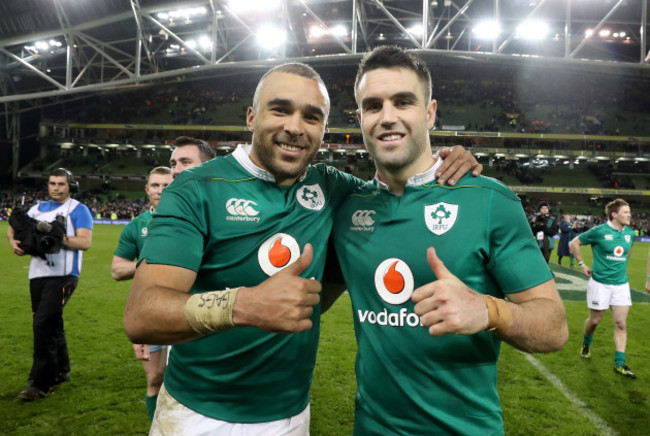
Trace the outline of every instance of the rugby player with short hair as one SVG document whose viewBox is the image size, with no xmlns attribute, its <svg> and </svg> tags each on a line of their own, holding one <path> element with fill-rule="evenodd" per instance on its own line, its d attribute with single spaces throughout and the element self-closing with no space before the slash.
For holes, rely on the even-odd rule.
<svg viewBox="0 0 650 436">
<path fill-rule="evenodd" d="M 114 254 L 111 267 L 112 278 L 119 281 L 132 279 L 135 274 L 137 262 L 148 234 L 148 226 L 160 200 L 163 191 L 172 181 L 172 171 L 169 167 L 154 167 L 148 174 L 145 190 L 151 205 L 150 209 L 134 218 L 130 223 L 125 226 L 120 236 L 118 246 Z M 157 399 L 163 380 L 167 358 L 167 345 L 132 344 L 136 356 L 142 363 L 147 378 L 147 388 L 145 403 L 150 419 L 153 419 Z"/>
<path fill-rule="evenodd" d="M 581 351 L 581 356 L 586 359 L 591 358 L 591 346 L 596 328 L 602 320 L 605 310 L 611 308 L 614 325 L 615 364 L 614 373 L 633 379 L 637 378 L 626 363 L 627 321 L 629 310 L 632 304 L 627 269 L 635 236 L 635 232 L 629 227 L 631 220 L 631 211 L 628 203 L 622 199 L 615 199 L 606 205 L 605 210 L 608 221 L 581 234 L 571 241 L 570 248 L 584 275 L 589 278 L 587 289 L 587 305 L 589 309 L 589 315 L 584 325 L 583 345 Z M 593 257 L 593 269 L 584 263 L 581 249 L 581 245 L 591 245 Z"/>
<path fill-rule="evenodd" d="M 183 171 L 197 166 L 216 157 L 216 152 L 208 143 L 200 139 L 184 136 L 180 136 L 172 142 L 174 149 L 170 158 L 170 166 L 172 171 L 172 175 L 174 179 Z"/>
<path fill-rule="evenodd" d="M 333 213 L 345 195 L 365 182 L 323 164 L 310 165 L 322 144 L 330 107 L 327 90 L 320 76 L 306 64 L 290 63 L 273 68 L 261 78 L 247 114 L 247 127 L 253 132 L 252 145 L 240 144 L 231 155 L 217 158 L 180 175 L 169 185 L 152 221 L 147 243 L 125 308 L 124 326 L 133 342 L 174 343 L 150 434 L 230 434 L 241 431 L 251 435 L 286 434 L 305 435 L 309 433 L 309 394 L 318 343 L 320 319 L 319 295 Z M 442 171 L 447 179 L 471 169 L 481 170 L 477 162 L 458 149 Z"/>
<path fill-rule="evenodd" d="M 354 87 L 364 142 L 378 169 L 374 180 L 348 196 L 335 214 L 333 240 L 352 302 L 358 350 L 356 362 L 357 386 L 354 435 L 503 434 L 504 428 L 497 386 L 497 361 L 502 340 L 526 352 L 548 352 L 560 349 L 569 337 L 565 312 L 550 271 L 532 235 L 519 198 L 503 184 L 491 178 L 463 176 L 452 188 L 438 183 L 436 173 L 441 161 L 431 154 L 429 130 L 434 124 L 437 104 L 431 97 L 431 76 L 424 60 L 401 48 L 384 45 L 363 56 Z M 365 219 L 354 221 L 361 211 Z"/>
</svg>

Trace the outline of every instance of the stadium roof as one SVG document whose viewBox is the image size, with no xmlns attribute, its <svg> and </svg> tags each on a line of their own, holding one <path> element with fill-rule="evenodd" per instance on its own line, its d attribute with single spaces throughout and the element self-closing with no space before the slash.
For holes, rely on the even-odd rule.
<svg viewBox="0 0 650 436">
<path fill-rule="evenodd" d="M 2 0 L 0 6 L 0 102 L 24 102 L 38 106 L 39 102 L 58 101 L 74 94 L 126 87 L 203 71 L 215 72 L 265 68 L 271 64 L 293 59 L 314 63 L 356 62 L 362 53 L 379 44 L 396 44 L 418 50 L 427 56 L 508 62 L 527 61 L 637 70 L 650 77 L 650 67 L 644 60 L 649 47 L 646 38 L 648 0 L 638 0 L 252 0 Z M 495 39 L 483 39 L 477 32 L 485 20 L 495 20 L 501 31 Z M 531 30 L 539 30 L 541 25 L 546 34 L 539 39 L 530 40 L 525 38 Z M 284 35 L 286 39 L 273 49 L 262 45 Z M 277 29 L 262 35 L 266 26 L 273 26 Z M 244 6 L 254 6 L 253 10 L 245 10 Z"/>
</svg>

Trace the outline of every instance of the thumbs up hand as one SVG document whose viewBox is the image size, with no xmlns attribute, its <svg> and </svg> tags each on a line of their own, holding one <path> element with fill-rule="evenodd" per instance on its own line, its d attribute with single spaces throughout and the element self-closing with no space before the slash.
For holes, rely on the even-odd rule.
<svg viewBox="0 0 650 436">
<path fill-rule="evenodd" d="M 469 335 L 486 329 L 488 325 L 488 312 L 484 298 L 479 294 L 468 287 L 448 270 L 442 261 L 437 255 L 434 248 L 430 247 L 427 251 L 427 262 L 438 279 L 416 289 L 411 298 L 415 305 L 414 312 L 421 317 L 423 325 L 429 328 L 429 333 L 433 336 L 442 336 L 448 334 L 456 334 Z"/>
<path fill-rule="evenodd" d="M 311 244 L 306 244 L 301 256 L 293 263 L 256 286 L 248 288 L 242 288 L 238 291 L 233 310 L 233 323 L 238 326 L 252 326 L 266 331 L 292 333 L 310 329 L 313 323 L 310 318 L 313 313 L 313 307 L 320 302 L 321 283 L 315 280 L 303 278 L 299 276 L 311 264 L 313 257 L 313 249 Z"/>
</svg>

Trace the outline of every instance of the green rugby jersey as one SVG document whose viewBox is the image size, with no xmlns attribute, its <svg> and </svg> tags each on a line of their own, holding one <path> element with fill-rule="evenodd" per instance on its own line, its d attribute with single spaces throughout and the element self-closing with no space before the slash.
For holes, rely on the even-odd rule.
<svg viewBox="0 0 650 436">
<path fill-rule="evenodd" d="M 125 226 L 120 236 L 118 246 L 114 254 L 119 257 L 124 259 L 133 260 L 138 258 L 141 252 L 148 233 L 148 226 L 152 216 L 151 211 L 146 211 L 136 217 L 129 223 Z"/>
<path fill-rule="evenodd" d="M 636 233 L 628 227 L 624 227 L 621 231 L 615 228 L 608 222 L 595 227 L 579 235 L 579 238 L 582 244 L 591 245 L 593 255 L 592 276 L 599 283 L 611 285 L 620 285 L 628 282 L 627 271 L 628 254 L 632 247 Z"/>
<path fill-rule="evenodd" d="M 350 195 L 336 213 L 333 234 L 334 244 L 351 297 L 358 348 L 356 361 L 357 389 L 355 412 L 355 435 L 422 435 L 443 434 L 488 435 L 504 433 L 502 415 L 497 389 L 497 362 L 501 342 L 489 332 L 481 332 L 470 336 L 456 335 L 434 337 L 421 325 L 410 298 L 413 290 L 437 279 L 425 259 L 427 248 L 433 246 L 448 269 L 472 289 L 498 297 L 532 288 L 551 279 L 552 275 L 532 234 L 518 197 L 500 183 L 490 178 L 465 176 L 453 187 L 436 185 L 434 168 L 410 179 L 401 198 L 382 188 L 376 181 Z"/>
<path fill-rule="evenodd" d="M 141 257 L 149 263 L 180 266 L 198 272 L 191 293 L 258 284 L 297 259 L 306 243 L 314 245 L 314 259 L 301 276 L 321 280 L 326 256 L 327 241 L 331 230 L 334 210 L 346 195 L 364 182 L 323 164 L 310 166 L 304 178 L 289 187 L 278 186 L 271 175 L 254 165 L 248 155 L 250 148 L 240 146 L 231 156 L 217 158 L 182 173 L 166 188 L 149 227 L 149 236 Z M 269 333 L 252 327 L 239 328 L 173 346 L 165 376 L 165 386 L 174 398 L 191 409 L 206 416 L 231 422 L 250 423 L 271 421 L 296 415 L 307 407 L 320 330 L 320 305 L 314 308 L 312 330 L 294 334 Z"/>
</svg>

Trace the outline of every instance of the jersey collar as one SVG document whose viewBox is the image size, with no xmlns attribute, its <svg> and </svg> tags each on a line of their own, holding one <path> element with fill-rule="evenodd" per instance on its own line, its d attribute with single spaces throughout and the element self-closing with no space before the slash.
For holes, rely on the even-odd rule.
<svg viewBox="0 0 650 436">
<path fill-rule="evenodd" d="M 619 230 L 611 221 L 612 220 L 608 220 L 607 223 L 612 229 L 618 232 L 622 232 L 625 228 L 625 226 L 623 226 L 623 228 Z"/>
<path fill-rule="evenodd" d="M 435 162 L 433 166 L 425 172 L 414 175 L 408 179 L 405 186 L 408 187 L 420 186 L 425 184 L 436 180 L 436 172 L 442 164 L 443 158 L 437 157 Z M 381 181 L 378 177 L 378 173 L 376 171 L 375 175 L 375 179 L 380 189 L 391 191 L 387 184 Z"/>
<path fill-rule="evenodd" d="M 263 181 L 274 183 L 276 183 L 276 179 L 272 174 L 256 165 L 250 158 L 250 154 L 252 150 L 252 144 L 239 144 L 232 155 L 245 170 L 255 177 Z M 307 171 L 300 177 L 298 181 L 302 181 L 306 177 Z"/>
</svg>

